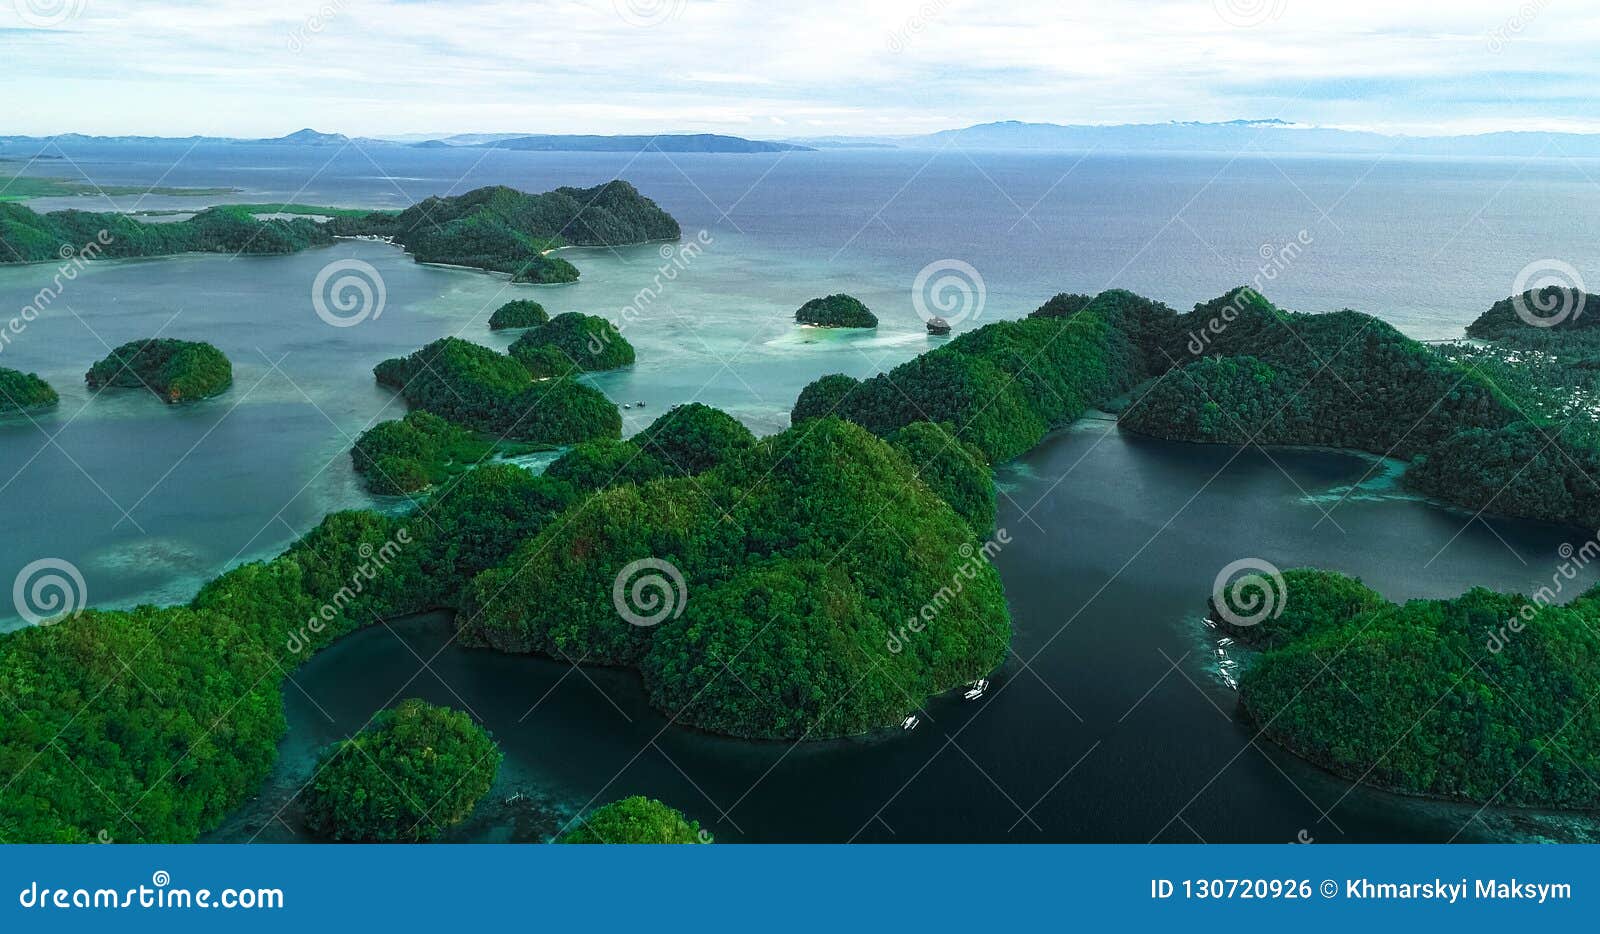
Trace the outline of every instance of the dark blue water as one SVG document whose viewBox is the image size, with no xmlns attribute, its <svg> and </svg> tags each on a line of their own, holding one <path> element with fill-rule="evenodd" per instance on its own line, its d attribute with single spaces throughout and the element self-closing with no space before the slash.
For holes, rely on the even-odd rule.
<svg viewBox="0 0 1600 934">
<path fill-rule="evenodd" d="M 1452 596 L 1476 584 L 1524 590 L 1552 574 L 1566 531 L 1530 523 L 1484 522 L 1404 497 L 1385 481 L 1333 506 L 1370 465 L 1353 457 L 1304 451 L 1246 452 L 1144 440 L 1097 422 L 1052 438 L 1008 471 L 999 519 L 1012 541 L 996 557 L 1015 624 L 1014 653 L 978 703 L 945 696 L 926 705 L 917 730 L 840 742 L 754 744 L 681 729 L 648 707 L 636 675 L 456 647 L 444 616 L 403 621 L 355 634 L 307 662 L 285 693 L 291 729 L 266 792 L 224 825 L 216 840 L 301 840 L 297 791 L 311 777 L 318 748 L 362 728 L 374 712 L 412 695 L 469 710 L 492 731 L 506 756 L 498 784 L 472 821 L 451 833 L 454 840 L 544 839 L 586 807 L 632 794 L 652 794 L 686 811 L 724 841 L 1021 842 L 1041 841 L 1212 842 L 1466 841 L 1593 838 L 1591 822 L 1395 797 L 1332 778 L 1261 741 L 1239 715 L 1228 675 L 1242 659 L 1201 620 L 1217 569 L 1241 556 L 1263 557 L 1283 567 L 1312 564 L 1357 575 L 1393 599 Z"/>
</svg>

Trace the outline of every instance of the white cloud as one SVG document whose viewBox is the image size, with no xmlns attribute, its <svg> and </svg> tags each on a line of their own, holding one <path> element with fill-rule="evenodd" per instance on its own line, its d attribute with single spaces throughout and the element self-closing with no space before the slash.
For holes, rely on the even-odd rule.
<svg viewBox="0 0 1600 934">
<path fill-rule="evenodd" d="M 25 101 L 3 132 L 122 132 L 274 134 L 308 125 L 355 134 L 425 131 L 635 132 L 673 130 L 775 133 L 787 124 L 827 133 L 917 132 L 963 123 L 1009 118 L 1084 123 L 1261 117 L 1418 130 L 1593 125 L 1600 115 L 1588 92 L 1600 71 L 1590 50 L 1600 37 L 1600 13 L 1529 0 L 1457 0 L 1446 6 L 1351 0 L 1176 0 L 1066 5 L 1054 0 L 914 0 L 765 3 L 754 0 L 465 0 L 287 0 L 279 6 L 248 1 L 92 0 L 78 17 L 56 28 L 5 33 L 0 73 L 11 101 Z M 660 9 L 675 14 L 654 25 L 635 25 Z M 1261 11 L 1271 14 L 1254 27 L 1234 25 Z"/>
</svg>

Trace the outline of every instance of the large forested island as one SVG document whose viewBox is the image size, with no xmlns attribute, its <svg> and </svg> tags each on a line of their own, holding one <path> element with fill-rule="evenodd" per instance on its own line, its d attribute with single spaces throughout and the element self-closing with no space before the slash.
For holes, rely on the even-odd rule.
<svg viewBox="0 0 1600 934">
<path fill-rule="evenodd" d="M 461 639 L 476 646 L 636 668 L 654 705 L 679 723 L 738 737 L 822 739 L 891 727 L 924 699 L 985 675 L 1005 658 L 1012 628 L 995 569 L 965 557 L 994 524 L 993 470 L 1094 406 L 1119 408 L 1128 428 L 1177 439 L 1226 443 L 1317 443 L 1412 458 L 1419 477 L 1462 469 L 1451 452 L 1551 430 L 1539 383 L 1501 386 L 1485 364 L 1430 350 L 1364 314 L 1296 315 L 1242 290 L 1182 313 L 1126 292 L 1056 297 L 1025 320 L 992 322 L 871 380 L 824 376 L 800 394 L 789 430 L 759 440 L 730 416 L 703 406 L 676 407 L 634 438 L 622 441 L 617 406 L 574 377 L 537 380 L 518 359 L 452 337 L 378 366 L 376 375 L 421 413 L 409 428 L 449 447 L 448 426 L 574 446 L 543 475 L 496 463 L 461 472 L 420 504 L 427 521 L 380 511 L 337 512 L 275 560 L 245 564 L 212 581 L 186 606 L 96 612 L 0 638 L 0 688 L 20 714 L 0 719 L 0 769 L 22 775 L 0 798 L 0 833 L 9 839 L 79 841 L 116 826 L 119 839 L 186 840 L 215 824 L 263 781 L 284 728 L 282 655 L 300 659 L 371 621 L 438 607 L 452 609 Z M 1600 601 L 1587 597 L 1569 605 L 1477 591 L 1458 600 L 1393 607 L 1351 580 L 1294 571 L 1291 613 L 1258 633 L 1262 655 L 1243 678 L 1243 705 L 1279 743 L 1342 774 L 1406 791 L 1486 801 L 1501 786 L 1514 802 L 1592 808 L 1596 717 L 1581 701 L 1591 695 Z M 1521 465 L 1509 458 L 1471 463 L 1484 480 L 1439 494 L 1464 505 L 1580 522 L 1595 501 L 1576 468 L 1549 463 L 1571 498 L 1503 503 L 1477 492 L 1513 480 Z M 659 599 L 619 617 L 617 576 L 644 561 L 667 563 L 695 598 L 675 605 L 671 573 L 640 579 Z M 593 818 L 681 840 L 683 828 L 638 803 Z M 1519 620 L 1515 646 L 1485 659 L 1485 634 Z M 1450 701 L 1437 730 L 1405 730 L 1439 695 Z M 905 620 L 943 591 L 937 624 L 905 632 Z M 1336 642 L 1347 648 L 1304 696 L 1294 694 Z M 1591 457 L 1583 436 L 1560 434 L 1557 453 Z M 52 738 L 95 755 L 37 757 Z M 331 786 L 329 804 L 365 823 Z M 356 573 L 365 586 L 330 606 Z M 110 677 L 125 662 L 137 678 Z"/>
<path fill-rule="evenodd" d="M 563 246 L 613 246 L 679 238 L 678 222 L 627 182 L 618 180 L 587 189 L 564 188 L 533 196 L 504 186 L 479 189 L 459 196 L 430 198 L 406 210 L 365 212 L 300 205 L 228 205 L 206 209 L 191 218 L 164 223 L 144 223 L 127 214 L 59 211 L 41 215 L 19 204 L 0 203 L 0 263 L 60 261 L 79 256 L 90 259 L 164 256 L 192 252 L 251 254 L 289 253 L 332 242 L 335 236 L 381 237 L 402 246 L 420 262 L 443 263 L 505 273 L 522 283 L 575 282 L 578 270 L 551 252 Z M 300 217 L 264 219 L 256 215 L 287 213 Z"/>
<path fill-rule="evenodd" d="M 101 213 L 70 210 L 39 214 L 19 204 L 0 203 L 0 263 L 33 262 L 59 262 L 82 254 L 91 259 L 165 256 L 191 252 L 250 254 L 287 254 L 332 242 L 333 234 L 312 219 L 260 220 L 246 208 L 226 206 L 207 209 L 189 219 L 167 223 L 146 223 L 124 213 Z"/>
<path fill-rule="evenodd" d="M 681 234 L 678 222 L 627 182 L 618 180 L 587 189 L 561 188 L 534 196 L 503 186 L 482 188 L 457 197 L 431 197 L 399 213 L 379 212 L 359 217 L 335 217 L 328 226 L 335 235 L 388 237 L 423 262 L 450 264 L 509 273 L 515 281 L 544 283 L 576 281 L 579 272 L 569 263 L 548 253 L 562 246 L 614 246 L 656 240 L 677 240 Z"/>
<path fill-rule="evenodd" d="M 1229 629 L 1234 636 L 1265 649 L 1240 678 L 1240 704 L 1261 731 L 1290 750 L 1346 778 L 1406 793 L 1534 808 L 1600 809 L 1600 790 L 1591 777 L 1600 771 L 1600 720 L 1589 703 L 1600 689 L 1600 591 L 1590 591 L 1566 606 L 1552 606 L 1549 594 L 1507 595 L 1478 588 L 1454 600 L 1414 600 L 1398 607 L 1349 578 L 1328 571 L 1287 571 L 1283 615 L 1254 627 Z"/>
</svg>

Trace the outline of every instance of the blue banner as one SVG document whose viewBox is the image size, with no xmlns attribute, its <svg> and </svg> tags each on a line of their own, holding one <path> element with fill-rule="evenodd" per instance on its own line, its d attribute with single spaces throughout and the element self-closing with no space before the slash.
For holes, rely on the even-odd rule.
<svg viewBox="0 0 1600 934">
<path fill-rule="evenodd" d="M 0 847 L 0 931 L 121 930 L 325 930 L 340 923 L 414 930 L 504 921 L 523 931 L 570 929 L 637 931 L 686 928 L 747 931 L 881 928 L 885 930 L 1088 929 L 1101 924 L 1121 930 L 1180 924 L 1188 931 L 1274 924 L 1289 930 L 1350 930 L 1351 924 L 1449 923 L 1452 931 L 1530 923 L 1593 923 L 1600 848 L 1589 846 L 1115 846 L 1101 845 L 979 846 L 432 846 L 185 846 Z"/>
</svg>

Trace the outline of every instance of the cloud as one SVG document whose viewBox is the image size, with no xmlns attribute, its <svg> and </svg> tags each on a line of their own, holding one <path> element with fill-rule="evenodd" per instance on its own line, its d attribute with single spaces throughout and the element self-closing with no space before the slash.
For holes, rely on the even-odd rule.
<svg viewBox="0 0 1600 934">
<path fill-rule="evenodd" d="M 8 131 L 273 135 L 306 125 L 353 134 L 478 131 L 579 132 L 724 131 L 791 125 L 829 133 L 917 132 L 997 118 L 1084 123 L 1275 117 L 1301 122 L 1434 129 L 1471 125 L 1556 126 L 1600 122 L 1600 109 L 1581 88 L 1595 86 L 1600 14 L 1536 1 L 1458 0 L 1448 5 L 1407 5 L 1369 0 L 1155 0 L 1089 5 L 1040 0 L 884 0 L 813 0 L 776 4 L 744 0 L 456 0 L 446 4 L 389 0 L 293 0 L 267 5 L 248 0 L 96 0 L 54 29 L 0 19 L 9 39 L 1 71 L 11 99 L 27 101 Z"/>
</svg>

